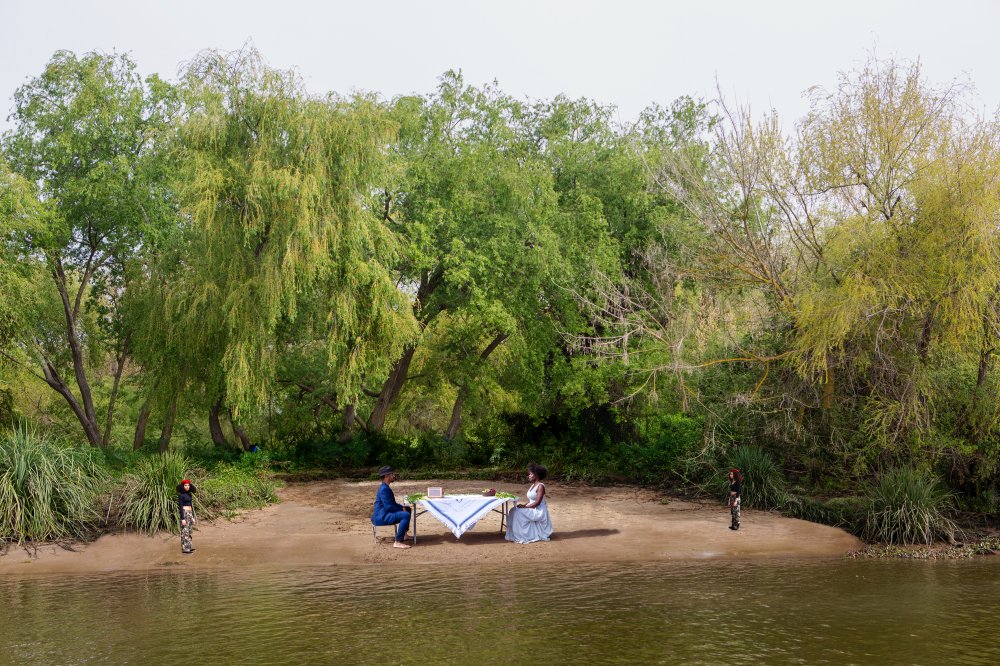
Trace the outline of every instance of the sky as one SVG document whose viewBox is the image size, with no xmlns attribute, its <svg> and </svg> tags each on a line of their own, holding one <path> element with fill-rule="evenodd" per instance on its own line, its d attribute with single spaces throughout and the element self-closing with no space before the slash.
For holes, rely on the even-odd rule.
<svg viewBox="0 0 1000 666">
<path fill-rule="evenodd" d="M 756 115 L 775 109 L 784 122 L 792 122 L 809 110 L 803 92 L 811 86 L 834 87 L 838 73 L 860 67 L 870 56 L 921 61 L 926 78 L 941 85 L 957 78 L 975 84 L 974 110 L 991 115 L 1000 107 L 1000 47 L 994 33 L 1000 22 L 1000 2 L 993 0 L 908 1 L 884 0 L 688 0 L 684 2 L 643 0 L 373 0 L 365 1 L 245 0 L 0 0 L 0 131 L 8 129 L 13 92 L 41 70 L 56 50 L 126 52 L 137 62 L 140 72 L 175 79 L 181 65 L 203 49 L 236 50 L 250 40 L 274 67 L 296 68 L 314 93 L 376 91 L 387 97 L 432 91 L 445 70 L 461 69 L 467 82 L 478 85 L 496 80 L 504 91 L 519 98 L 544 99 L 563 94 L 615 105 L 622 122 L 634 120 L 649 103 L 667 104 L 683 94 L 712 100 L 719 89 L 728 100 L 749 104 Z"/>
</svg>

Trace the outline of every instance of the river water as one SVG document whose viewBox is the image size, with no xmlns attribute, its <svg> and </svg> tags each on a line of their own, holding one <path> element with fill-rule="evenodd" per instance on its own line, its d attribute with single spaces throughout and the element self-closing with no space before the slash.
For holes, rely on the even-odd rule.
<svg viewBox="0 0 1000 666">
<path fill-rule="evenodd" d="M 755 563 L 690 562 L 457 568 L 360 566 L 274 571 L 127 573 L 0 577 L 0 664 L 409 664 L 735 664 L 995 664 L 1000 658 L 1000 562 L 986 558 L 972 561 L 934 562 L 830 560 Z"/>
</svg>

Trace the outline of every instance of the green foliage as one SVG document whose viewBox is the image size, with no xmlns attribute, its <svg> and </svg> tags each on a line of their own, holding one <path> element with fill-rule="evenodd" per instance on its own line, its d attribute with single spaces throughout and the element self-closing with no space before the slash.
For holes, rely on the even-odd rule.
<svg viewBox="0 0 1000 666">
<path fill-rule="evenodd" d="M 853 497 L 833 498 L 826 501 L 820 501 L 810 498 L 803 498 L 791 496 L 783 507 L 784 512 L 796 518 L 842 528 L 859 535 L 863 532 L 864 518 L 864 507 L 862 501 Z"/>
<path fill-rule="evenodd" d="M 866 494 L 864 537 L 869 540 L 896 544 L 919 543 L 929 544 L 942 537 L 952 541 L 956 530 L 955 523 L 947 516 L 952 507 L 952 495 L 940 486 L 937 479 L 925 473 L 909 468 L 897 468 L 886 473 L 868 487 Z"/>
<path fill-rule="evenodd" d="M 160 455 L 150 455 L 141 459 L 125 477 L 118 505 L 117 521 L 125 529 L 152 534 L 161 530 L 179 532 L 179 514 L 176 488 L 182 479 L 189 478 L 191 466 L 187 458 L 175 452 L 170 452 Z M 195 511 L 199 514 L 198 497 L 196 493 Z M 197 479 L 192 479 L 196 489 L 199 484 Z"/>
<path fill-rule="evenodd" d="M 392 138 L 392 123 L 372 98 L 317 98 L 309 94 L 296 73 L 269 68 L 257 51 L 247 49 L 235 53 L 203 52 L 187 67 L 182 88 L 186 112 L 179 136 L 181 167 L 176 177 L 181 202 L 192 223 L 178 243 L 184 270 L 169 256 L 160 270 L 173 276 L 162 293 L 153 287 L 146 296 L 157 319 L 170 325 L 164 331 L 147 330 L 150 361 L 161 361 L 173 386 L 195 379 L 207 385 L 210 402 L 221 398 L 239 414 L 250 413 L 265 402 L 279 363 L 276 335 L 323 365 L 334 392 L 346 399 L 359 393 L 362 377 L 381 374 L 415 331 L 407 300 L 385 267 L 397 259 L 396 241 L 366 201 L 386 167 L 384 147 Z M 192 379 L 185 368 L 206 366 L 212 371 Z"/>
<path fill-rule="evenodd" d="M 702 419 L 681 414 L 655 412 L 643 418 L 636 420 L 636 442 L 625 451 L 629 454 L 628 469 L 630 476 L 648 483 L 662 483 L 675 472 L 682 460 L 692 454 L 702 441 L 704 424 Z"/>
<path fill-rule="evenodd" d="M 204 480 L 198 489 L 200 504 L 207 509 L 205 517 L 211 517 L 223 511 L 231 511 L 235 509 L 249 509 L 262 507 L 277 500 L 274 483 L 252 463 L 221 468 L 214 471 L 212 475 Z"/>
<path fill-rule="evenodd" d="M 177 222 L 173 198 L 167 186 L 166 148 L 171 117 L 177 107 L 174 89 L 155 76 L 142 81 L 128 55 L 91 53 L 80 56 L 59 50 L 40 74 L 18 89 L 14 96 L 13 129 L 3 137 L 2 150 L 11 167 L 21 178 L 21 185 L 0 168 L 0 259 L 15 255 L 22 267 L 13 271 L 36 275 L 30 307 L 23 307 L 16 322 L 23 363 L 36 363 L 47 384 L 65 400 L 91 445 L 107 445 L 114 419 L 113 399 L 109 398 L 101 416 L 91 384 L 99 359 L 108 354 L 123 364 L 132 329 L 124 304 L 129 272 L 142 274 L 147 252 L 156 246 L 156 238 Z M 0 286 L 11 281 L 11 273 L 0 260 Z M 10 212 L 21 231 L 9 234 Z M 0 338 L 4 333 L 4 308 L 0 305 Z M 13 299 L 25 298 L 14 280 Z M 20 190 L 19 202 L 11 203 L 11 191 Z"/>
<path fill-rule="evenodd" d="M 729 453 L 726 459 L 725 468 L 719 471 L 715 485 L 721 497 L 728 497 L 729 482 L 728 473 L 730 468 L 737 467 L 743 474 L 744 478 L 741 487 L 741 502 L 744 506 L 762 509 L 772 509 L 784 506 L 788 500 L 787 483 L 781 470 L 770 454 L 758 446 L 747 445 L 738 447 Z"/>
<path fill-rule="evenodd" d="M 48 541 L 84 537 L 97 525 L 100 515 L 95 508 L 98 495 L 106 490 L 109 477 L 87 452 L 57 444 L 25 427 L 0 435 L 0 542 Z"/>
</svg>

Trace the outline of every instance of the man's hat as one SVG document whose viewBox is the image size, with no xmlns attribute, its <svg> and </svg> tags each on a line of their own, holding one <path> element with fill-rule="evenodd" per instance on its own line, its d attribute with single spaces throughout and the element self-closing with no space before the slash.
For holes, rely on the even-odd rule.
<svg viewBox="0 0 1000 666">
<path fill-rule="evenodd" d="M 378 470 L 377 475 L 381 478 L 394 473 L 394 470 L 389 466 L 383 466 Z"/>
</svg>

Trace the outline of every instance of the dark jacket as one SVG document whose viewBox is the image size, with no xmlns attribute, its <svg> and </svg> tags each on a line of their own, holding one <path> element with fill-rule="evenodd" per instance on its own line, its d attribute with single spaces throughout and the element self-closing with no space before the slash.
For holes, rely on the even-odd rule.
<svg viewBox="0 0 1000 666">
<path fill-rule="evenodd" d="M 177 490 L 178 494 L 177 499 L 180 516 L 183 521 L 184 517 L 184 507 L 189 506 L 193 508 L 193 494 L 196 490 L 192 484 L 189 491 L 184 491 L 182 485 L 178 485 Z"/>
<path fill-rule="evenodd" d="M 378 489 L 374 505 L 373 514 L 371 520 L 374 525 L 395 524 L 398 520 L 392 520 L 391 514 L 407 510 L 396 502 L 393 492 L 388 484 L 382 483 Z"/>
</svg>

